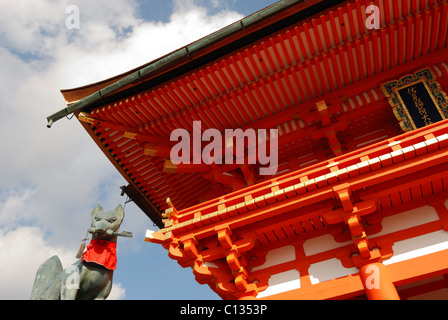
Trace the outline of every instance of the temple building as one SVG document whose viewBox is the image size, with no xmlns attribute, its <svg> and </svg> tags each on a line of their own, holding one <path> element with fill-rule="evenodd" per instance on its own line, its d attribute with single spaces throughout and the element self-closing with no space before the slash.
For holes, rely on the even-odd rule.
<svg viewBox="0 0 448 320">
<path fill-rule="evenodd" d="M 160 229 L 146 232 L 147 245 L 162 245 L 181 268 L 190 268 L 198 283 L 207 285 L 223 299 L 448 299 L 448 97 L 448 1 L 444 0 L 336 0 L 283 0 L 180 49 L 136 69 L 98 83 L 62 91 L 68 106 L 48 118 L 48 126 L 69 114 L 74 114 L 87 132 L 129 184 L 123 190 Z M 171 156 L 181 141 L 172 139 L 172 132 L 180 132 L 191 147 L 182 149 L 182 155 L 199 155 L 199 161 L 178 161 Z M 202 157 L 212 143 L 208 133 L 214 133 L 213 145 L 234 153 L 227 161 L 217 161 L 219 148 L 208 154 L 215 157 L 211 163 Z M 225 134 L 230 130 L 247 135 L 228 139 Z M 242 141 L 244 156 L 233 149 Z M 261 149 L 270 155 L 270 164 L 263 160 Z M 251 142 L 249 133 L 254 133 L 256 140 Z M 270 174 L 261 174 L 270 165 Z"/>
</svg>

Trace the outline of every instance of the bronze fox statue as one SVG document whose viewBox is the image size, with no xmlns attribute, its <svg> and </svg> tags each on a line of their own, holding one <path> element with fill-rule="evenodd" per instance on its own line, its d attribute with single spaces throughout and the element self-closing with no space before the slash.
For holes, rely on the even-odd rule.
<svg viewBox="0 0 448 320">
<path fill-rule="evenodd" d="M 92 234 L 92 239 L 81 259 L 65 269 L 63 269 L 60 259 L 56 256 L 50 258 L 40 266 L 36 274 L 31 296 L 31 300 L 104 300 L 109 296 L 112 286 L 113 273 L 116 267 L 116 252 L 117 236 L 122 236 L 131 237 L 132 233 L 117 234 L 124 217 L 124 208 L 120 205 L 113 211 L 105 211 L 99 204 L 93 211 L 91 215 L 92 219 L 90 229 L 87 231 Z"/>
</svg>

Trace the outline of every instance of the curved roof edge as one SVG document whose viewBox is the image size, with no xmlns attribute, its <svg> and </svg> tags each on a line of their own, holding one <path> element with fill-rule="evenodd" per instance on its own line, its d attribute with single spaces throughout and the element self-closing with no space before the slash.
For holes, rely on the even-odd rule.
<svg viewBox="0 0 448 320">
<path fill-rule="evenodd" d="M 111 78 L 92 84 L 72 89 L 60 90 L 69 106 L 47 117 L 47 127 L 51 127 L 53 123 L 68 115 L 75 113 L 95 104 L 104 104 L 110 102 L 112 96 L 146 82 L 160 78 L 160 82 L 166 81 L 168 72 L 177 71 L 184 74 L 185 70 L 179 70 L 180 66 L 185 66 L 191 63 L 196 63 L 189 68 L 198 67 L 197 59 L 209 56 L 208 60 L 223 55 L 222 49 L 226 48 L 228 52 L 235 50 L 237 46 L 241 47 L 249 41 L 253 41 L 281 29 L 297 21 L 291 18 L 301 14 L 300 20 L 308 18 L 312 15 L 325 10 L 343 2 L 343 0 L 282 0 L 268 7 L 225 27 L 220 30 L 142 66 Z"/>
</svg>

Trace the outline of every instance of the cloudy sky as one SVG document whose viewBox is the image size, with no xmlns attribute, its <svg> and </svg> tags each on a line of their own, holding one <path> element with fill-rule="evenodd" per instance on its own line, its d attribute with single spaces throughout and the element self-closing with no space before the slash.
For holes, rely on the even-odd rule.
<svg viewBox="0 0 448 320">
<path fill-rule="evenodd" d="M 272 4 L 275 0 L 20 0 L 0 0 L 0 180 L 0 299 L 29 299 L 36 271 L 40 264 L 55 254 L 61 258 L 64 268 L 75 261 L 75 255 L 90 224 L 90 212 L 99 204 L 109 210 L 126 201 L 120 194 L 119 187 L 126 184 L 76 120 L 61 119 L 50 129 L 46 129 L 46 117 L 65 107 L 65 103 L 59 90 L 81 86 L 108 78 L 144 64 Z M 168 257 L 166 251 L 158 245 L 145 243 L 144 235 L 147 228 L 154 229 L 151 221 L 131 202 L 125 207 L 126 215 L 121 230 L 134 232 L 134 239 L 120 238 L 118 246 L 118 267 L 114 275 L 114 284 L 110 299 L 219 299 L 208 287 L 197 284 L 190 269 L 183 269 Z M 79 9 L 79 29 L 67 28 L 67 21 L 72 23 L 70 7 L 74 5 Z"/>
</svg>

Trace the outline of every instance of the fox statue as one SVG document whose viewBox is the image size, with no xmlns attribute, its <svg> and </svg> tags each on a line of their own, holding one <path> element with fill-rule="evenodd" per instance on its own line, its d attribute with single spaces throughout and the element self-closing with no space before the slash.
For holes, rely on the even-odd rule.
<svg viewBox="0 0 448 320">
<path fill-rule="evenodd" d="M 36 274 L 31 296 L 31 300 L 104 300 L 109 296 L 112 286 L 113 273 L 116 267 L 116 252 L 117 236 L 132 237 L 132 233 L 127 232 L 117 233 L 124 218 L 124 208 L 119 204 L 114 211 L 105 211 L 99 204 L 93 211 L 91 215 L 92 219 L 90 229 L 87 231 L 92 234 L 92 239 L 81 259 L 65 269 L 63 269 L 60 259 L 56 256 L 50 258 L 40 266 Z"/>
</svg>

